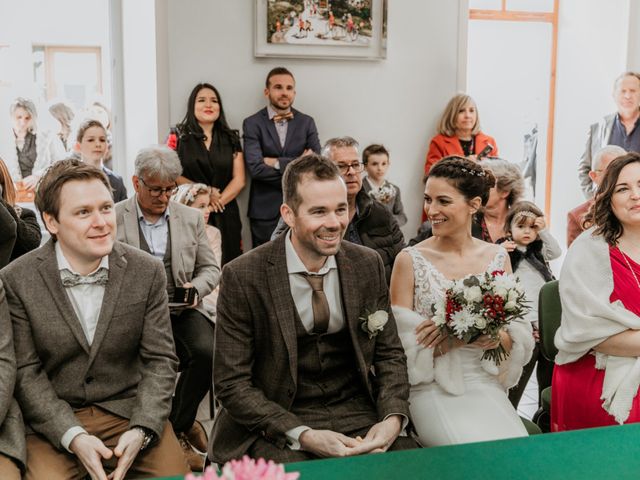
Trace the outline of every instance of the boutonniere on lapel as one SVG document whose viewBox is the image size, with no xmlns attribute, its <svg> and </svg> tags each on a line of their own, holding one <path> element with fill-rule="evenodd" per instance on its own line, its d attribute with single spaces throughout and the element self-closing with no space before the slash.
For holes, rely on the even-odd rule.
<svg viewBox="0 0 640 480">
<path fill-rule="evenodd" d="M 365 312 L 364 316 L 358 317 L 361 322 L 361 328 L 369 337 L 371 339 L 378 335 L 378 333 L 384 329 L 384 327 L 388 321 L 388 312 L 384 310 L 378 310 L 372 313 Z"/>
</svg>

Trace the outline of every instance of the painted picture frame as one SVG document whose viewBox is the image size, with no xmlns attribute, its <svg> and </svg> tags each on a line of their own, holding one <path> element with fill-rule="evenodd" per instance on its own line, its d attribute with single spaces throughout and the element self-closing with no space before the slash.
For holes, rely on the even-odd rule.
<svg viewBox="0 0 640 480">
<path fill-rule="evenodd" d="M 377 60 L 386 58 L 387 26 L 387 0 L 255 0 L 255 31 L 254 56 L 261 57 L 321 58 L 346 59 Z"/>
</svg>

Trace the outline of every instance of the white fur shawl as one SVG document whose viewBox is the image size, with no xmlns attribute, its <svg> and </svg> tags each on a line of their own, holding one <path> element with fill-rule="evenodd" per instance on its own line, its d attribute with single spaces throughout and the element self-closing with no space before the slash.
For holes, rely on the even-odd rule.
<svg viewBox="0 0 640 480">
<path fill-rule="evenodd" d="M 425 319 L 417 313 L 404 307 L 392 306 L 400 338 L 406 353 L 409 381 L 412 386 L 437 382 L 443 390 L 454 395 L 462 395 L 465 391 L 462 368 L 459 350 L 455 349 L 434 359 L 433 350 L 416 344 L 415 327 Z M 513 346 L 509 357 L 497 367 L 493 361 L 483 360 L 481 364 L 483 369 L 489 373 L 497 376 L 505 390 L 518 383 L 524 365 L 530 360 L 534 344 L 530 322 L 520 319 L 511 323 L 507 329 L 512 339 Z"/>
</svg>

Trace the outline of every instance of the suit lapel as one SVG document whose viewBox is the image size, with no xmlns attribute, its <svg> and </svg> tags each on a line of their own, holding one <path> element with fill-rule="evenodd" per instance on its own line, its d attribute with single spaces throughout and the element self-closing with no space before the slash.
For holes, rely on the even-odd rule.
<svg viewBox="0 0 640 480">
<path fill-rule="evenodd" d="M 336 255 L 336 262 L 338 266 L 342 302 L 344 310 L 344 319 L 349 329 L 356 354 L 359 363 L 363 368 L 365 363 L 360 342 L 368 338 L 365 333 L 360 330 L 360 316 L 362 313 L 363 301 L 360 288 L 361 282 L 358 276 L 357 268 L 344 252 L 342 248 Z"/>
<path fill-rule="evenodd" d="M 97 353 L 102 342 L 105 336 L 112 318 L 114 310 L 118 302 L 121 287 L 125 276 L 127 263 L 125 257 L 123 249 L 116 243 L 109 257 L 109 279 L 106 286 L 99 316 L 92 344 L 90 350 L 90 356 L 88 366 L 90 366 Z"/>
<path fill-rule="evenodd" d="M 448 151 L 452 152 L 454 152 L 449 154 L 449 155 L 453 154 L 461 156 L 463 155 L 463 151 L 460 143 L 457 137 L 444 137 L 444 138 L 445 143 L 450 146 L 449 147 Z"/>
<path fill-rule="evenodd" d="M 292 295 L 288 276 L 285 249 L 285 242 L 286 234 L 281 234 L 272 244 L 271 253 L 267 258 L 268 265 L 267 269 L 268 275 L 267 281 L 274 307 L 275 315 L 277 319 L 288 351 L 291 374 L 295 382 L 297 378 L 297 360 L 298 356 L 297 347 L 297 336 L 296 332 L 295 321 L 298 315 Z"/>
<path fill-rule="evenodd" d="M 267 130 L 272 138 L 272 140 L 278 152 L 282 152 L 282 148 L 278 134 L 273 120 L 269 119 L 267 108 L 263 109 L 263 115 Z"/>
<path fill-rule="evenodd" d="M 42 251 L 44 253 L 42 263 L 39 272 L 44 282 L 45 286 L 50 292 L 53 299 L 63 319 L 68 325 L 74 336 L 85 352 L 89 353 L 90 348 L 80 322 L 72 306 L 66 291 L 62 284 L 55 252 L 54 244 L 51 239 Z"/>
<path fill-rule="evenodd" d="M 182 238 L 181 232 L 185 231 L 186 226 L 182 224 L 182 218 L 176 208 L 173 208 L 173 202 L 170 202 L 168 207 L 169 211 L 169 231 L 171 243 L 170 249 L 171 251 L 171 269 L 175 284 L 181 284 L 186 282 L 184 275 L 185 270 L 182 264 L 181 243 L 180 241 Z"/>
<path fill-rule="evenodd" d="M 125 214 L 123 219 L 124 233 L 124 238 L 127 244 L 139 249 L 140 247 L 140 235 L 136 205 L 137 199 L 135 195 L 127 202 L 125 209 Z"/>
</svg>

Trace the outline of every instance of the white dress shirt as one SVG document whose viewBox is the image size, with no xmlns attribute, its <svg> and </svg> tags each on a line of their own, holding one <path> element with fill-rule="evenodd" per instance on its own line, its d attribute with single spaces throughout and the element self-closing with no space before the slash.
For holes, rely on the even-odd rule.
<svg viewBox="0 0 640 480">
<path fill-rule="evenodd" d="M 82 328 L 89 345 L 92 345 L 102 305 L 105 290 L 105 286 L 94 284 L 83 284 L 72 287 L 65 287 L 65 290 Z M 82 433 L 87 433 L 85 429 L 80 426 L 74 426 L 65 432 L 61 439 L 61 443 L 64 448 L 70 452 L 69 446 L 72 440 L 78 435 Z M 67 270 L 73 273 L 78 274 L 71 266 L 65 257 L 60 246 L 59 242 L 55 242 L 55 251 L 59 271 Z M 108 256 L 103 256 L 98 267 L 93 273 L 101 268 L 109 268 Z"/>
<path fill-rule="evenodd" d="M 169 209 L 167 208 L 160 218 L 154 223 L 148 222 L 144 216 L 137 201 L 136 202 L 136 207 L 139 224 L 151 254 L 157 258 L 162 260 L 165 256 L 169 231 Z"/>
</svg>

